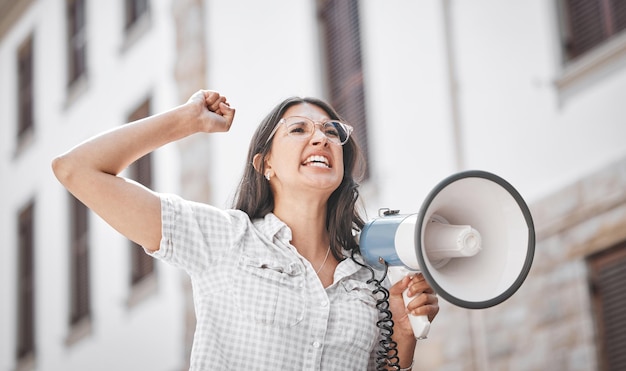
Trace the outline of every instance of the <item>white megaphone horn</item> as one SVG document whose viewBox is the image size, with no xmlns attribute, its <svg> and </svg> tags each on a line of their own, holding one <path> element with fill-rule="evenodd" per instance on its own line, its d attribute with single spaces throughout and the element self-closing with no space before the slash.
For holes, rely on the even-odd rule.
<svg viewBox="0 0 626 371">
<path fill-rule="evenodd" d="M 499 304 L 513 295 L 523 283 L 531 267 L 535 246 L 535 231 L 530 211 L 520 194 L 505 180 L 491 173 L 478 170 L 472 170 L 454 174 L 443 180 L 429 193 L 417 214 L 404 215 L 389 210 L 379 217 L 367 222 L 360 233 L 359 242 L 362 255 L 367 263 L 373 267 L 383 269 L 388 265 L 390 279 L 394 284 L 410 271 L 421 271 L 428 283 L 440 297 L 457 306 L 470 309 L 483 309 Z M 431 324 L 425 316 L 411 316 L 410 319 L 416 339 L 426 338 Z M 410 300 L 405 290 L 404 298 L 407 305 Z"/>
</svg>

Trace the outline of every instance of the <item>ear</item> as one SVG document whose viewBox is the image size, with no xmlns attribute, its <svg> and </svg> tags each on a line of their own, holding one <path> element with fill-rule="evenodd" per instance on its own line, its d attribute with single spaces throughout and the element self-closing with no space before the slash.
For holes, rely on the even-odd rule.
<svg viewBox="0 0 626 371">
<path fill-rule="evenodd" d="M 261 164 L 262 156 L 260 153 L 258 153 L 254 155 L 252 163 L 254 168 L 257 172 L 262 173 L 265 171 L 265 164 Z"/>
</svg>

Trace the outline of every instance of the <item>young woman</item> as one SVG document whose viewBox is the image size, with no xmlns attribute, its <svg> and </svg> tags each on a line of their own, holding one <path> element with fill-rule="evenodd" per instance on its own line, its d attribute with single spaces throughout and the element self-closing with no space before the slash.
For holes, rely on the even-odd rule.
<svg viewBox="0 0 626 371">
<path fill-rule="evenodd" d="M 204 204 L 184 200 L 176 195 L 156 193 L 118 175 L 129 165 L 144 155 L 166 144 L 196 133 L 227 132 L 236 112 L 219 92 L 202 90 L 193 95 L 187 103 L 173 109 L 103 133 L 79 145 L 53 160 L 54 174 L 68 190 L 122 234 L 144 247 L 147 253 L 186 270 L 192 281 L 197 322 L 191 360 L 191 370 L 346 370 L 411 369 L 416 342 L 407 317 L 409 313 L 428 316 L 432 320 L 439 311 L 437 297 L 421 275 L 407 277 L 387 290 L 381 282 L 385 272 L 376 272 L 364 265 L 354 236 L 364 224 L 355 207 L 358 196 L 357 185 L 353 177 L 359 154 L 356 144 L 350 136 L 352 128 L 343 122 L 332 107 L 317 99 L 290 98 L 275 107 L 259 126 L 251 142 L 246 166 L 233 209 L 223 210 Z M 408 287 L 413 300 L 405 307 L 401 293 Z M 392 312 L 393 327 L 388 319 Z"/>
</svg>

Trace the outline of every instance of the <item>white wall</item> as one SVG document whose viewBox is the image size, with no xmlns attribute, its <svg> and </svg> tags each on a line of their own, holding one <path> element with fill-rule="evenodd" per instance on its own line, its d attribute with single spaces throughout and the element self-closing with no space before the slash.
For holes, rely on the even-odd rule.
<svg viewBox="0 0 626 371">
<path fill-rule="evenodd" d="M 370 213 L 381 206 L 415 212 L 430 189 L 446 176 L 459 170 L 480 169 L 493 172 L 510 181 L 529 202 L 551 193 L 602 166 L 626 155 L 626 149 L 621 142 L 626 130 L 620 119 L 624 109 L 619 100 L 626 88 L 626 74 L 622 68 L 605 79 L 590 77 L 593 82 L 572 94 L 554 84 L 563 72 L 558 44 L 558 26 L 553 3 L 538 0 L 518 3 L 485 0 L 469 3 L 454 1 L 449 3 L 449 19 L 446 25 L 444 2 L 432 0 L 422 1 L 361 1 L 361 21 L 370 140 L 372 179 L 362 187 Z M 250 136 L 261 119 L 279 100 L 290 95 L 323 95 L 319 51 L 312 2 L 275 0 L 270 2 L 226 1 L 207 1 L 208 87 L 224 92 L 238 110 L 235 124 L 230 133 L 211 136 L 210 141 L 217 160 L 212 178 L 214 203 L 227 206 L 241 173 Z M 446 49 L 446 31 L 449 35 L 450 50 Z M 455 114 L 461 129 L 454 129 Z M 460 147 L 455 144 L 455 132 L 460 138 Z"/>
<path fill-rule="evenodd" d="M 52 175 L 50 164 L 53 157 L 94 134 L 125 123 L 128 115 L 149 96 L 154 112 L 163 111 L 177 103 L 172 71 L 175 56 L 173 26 L 169 2 L 152 2 L 151 27 L 133 45 L 124 46 L 122 2 L 88 2 L 88 86 L 75 102 L 68 101 L 66 93 L 64 2 L 57 0 L 36 1 L 26 14 L 0 42 L 1 71 L 0 108 L 2 115 L 2 205 L 0 212 L 2 235 L 7 237 L 2 248 L 3 258 L 0 262 L 1 287 L 0 314 L 0 370 L 14 369 L 15 362 L 17 250 L 16 221 L 18 210 L 31 198 L 35 198 L 36 340 L 38 370 L 127 370 L 136 369 L 169 370 L 180 368 L 184 363 L 185 300 L 182 284 L 183 272 L 157 262 L 157 290 L 137 305 L 130 306 L 130 243 L 94 214 L 90 215 L 90 251 L 92 303 L 91 333 L 73 345 L 66 345 L 69 332 L 69 229 L 68 194 Z M 35 138 L 19 155 L 15 154 L 15 125 L 8 125 L 16 121 L 16 49 L 28 33 L 35 31 Z M 157 163 L 165 163 L 169 168 L 156 167 L 156 189 L 171 192 L 179 191 L 175 147 L 169 146 L 157 152 Z"/>
<path fill-rule="evenodd" d="M 436 183 L 451 173 L 466 169 L 484 169 L 507 178 L 530 203 L 554 192 L 597 169 L 626 156 L 623 98 L 626 94 L 626 63 L 623 55 L 595 68 L 563 89 L 555 84 L 567 72 L 561 64 L 556 13 L 552 1 L 501 2 L 496 0 L 454 1 L 422 0 L 362 0 L 361 24 L 370 140 L 372 178 L 361 187 L 370 218 L 379 207 L 399 208 L 404 212 L 417 212 L 424 197 Z M 65 93 L 63 8 L 60 0 L 36 1 L 31 9 L 0 42 L 0 155 L 1 187 L 0 228 L 6 238 L 0 268 L 0 329 L 0 359 L 0 370 L 12 368 L 15 308 L 11 298 L 15 298 L 16 225 L 17 209 L 33 196 L 37 201 L 37 301 L 47 305 L 37 313 L 39 360 L 53 369 L 83 369 L 94 360 L 120 363 L 102 363 L 104 368 L 173 369 L 182 362 L 183 348 L 181 272 L 158 264 L 159 289 L 156 295 L 135 309 L 126 308 L 128 255 L 124 240 L 96 217 L 92 217 L 93 245 L 94 334 L 70 349 L 62 345 L 67 334 L 67 206 L 65 192 L 53 177 L 48 164 L 53 156 L 102 129 L 122 124 L 135 106 L 152 93 L 155 113 L 178 104 L 172 79 L 175 44 L 170 2 L 154 1 L 151 30 L 127 51 L 123 51 L 120 2 L 90 2 L 89 87 L 82 98 L 68 106 Z M 228 207 L 242 172 L 249 141 L 258 123 L 277 102 L 291 95 L 324 96 L 315 4 L 313 0 L 205 0 L 208 88 L 222 91 L 238 111 L 231 132 L 207 137 L 214 160 L 209 174 L 214 205 Z M 37 92 L 36 133 L 33 145 L 16 157 L 14 141 L 15 103 L 15 50 L 31 29 L 36 29 Z M 172 192 L 179 191 L 176 147 L 170 145 L 158 152 L 157 189 Z"/>
<path fill-rule="evenodd" d="M 238 182 L 243 172 L 248 145 L 254 131 L 262 119 L 277 103 L 292 95 L 309 96 L 322 96 L 322 83 L 319 73 L 319 56 L 314 2 L 306 0 L 291 1 L 287 0 L 254 1 L 242 0 L 224 1 L 210 0 L 206 2 L 206 21 L 208 53 L 208 75 L 207 88 L 222 92 L 237 110 L 235 121 L 229 133 L 209 136 L 213 155 L 216 159 L 210 181 L 213 188 L 213 199 L 217 206 L 230 206 Z"/>
</svg>

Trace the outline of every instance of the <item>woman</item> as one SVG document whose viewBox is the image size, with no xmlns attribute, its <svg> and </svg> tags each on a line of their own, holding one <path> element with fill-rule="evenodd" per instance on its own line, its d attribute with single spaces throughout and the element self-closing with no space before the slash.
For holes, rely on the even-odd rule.
<svg viewBox="0 0 626 371">
<path fill-rule="evenodd" d="M 312 99 L 289 99 L 277 106 L 264 120 L 253 137 L 244 176 L 240 184 L 234 210 L 221 210 L 208 205 L 187 201 L 173 195 L 156 193 L 118 175 L 130 164 L 144 155 L 166 144 L 196 133 L 227 132 L 236 112 L 217 91 L 196 92 L 187 103 L 173 109 L 103 133 L 77 146 L 53 161 L 54 174 L 68 190 L 122 234 L 139 244 L 150 254 L 186 270 L 192 281 L 197 322 L 191 361 L 191 370 L 242 369 L 275 370 L 314 370 L 410 369 L 416 343 L 407 316 L 409 312 L 434 318 L 438 311 L 437 298 L 422 276 L 407 277 L 390 288 L 388 301 L 384 300 L 386 291 L 358 255 L 358 247 L 352 233 L 359 231 L 364 223 L 354 209 L 358 194 L 352 173 L 357 162 L 358 149 L 350 135 L 351 127 L 340 122 L 337 114 L 327 103 Z M 406 307 L 401 294 L 408 287 L 413 301 Z M 389 330 L 384 314 L 393 313 L 393 332 Z"/>
</svg>

